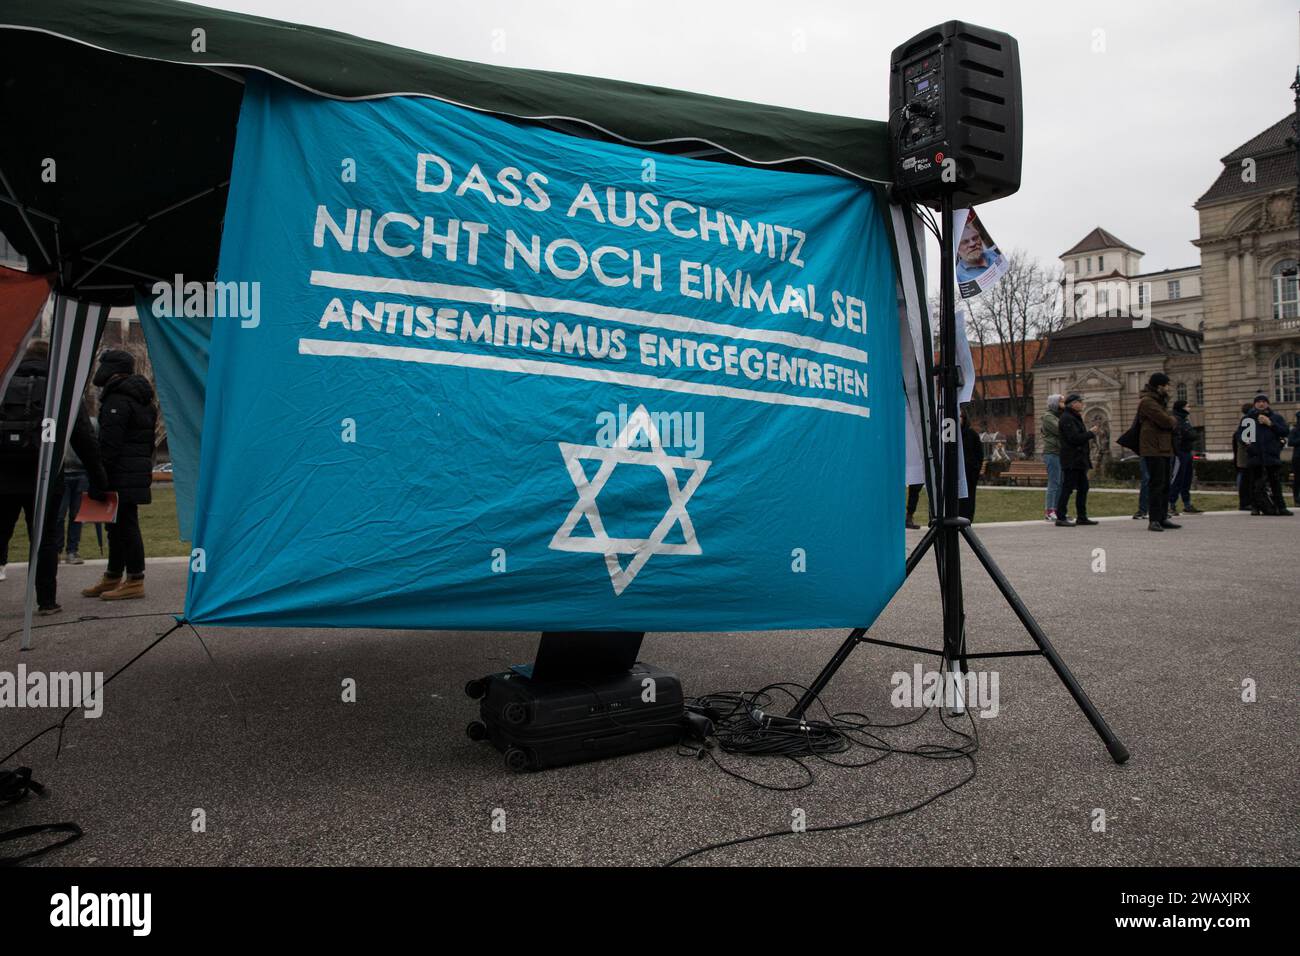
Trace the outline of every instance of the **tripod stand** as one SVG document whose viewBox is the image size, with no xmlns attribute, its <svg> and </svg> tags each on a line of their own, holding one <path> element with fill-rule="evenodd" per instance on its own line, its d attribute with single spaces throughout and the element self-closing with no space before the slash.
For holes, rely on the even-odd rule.
<svg viewBox="0 0 1300 956">
<path fill-rule="evenodd" d="M 958 515 L 959 419 L 959 370 L 956 351 L 955 280 L 952 195 L 947 193 L 940 198 L 941 289 L 940 362 L 934 373 L 938 379 L 943 423 L 939 474 L 940 494 L 931 496 L 932 512 L 929 528 L 906 562 L 905 575 L 909 576 L 932 546 L 936 550 L 943 614 L 943 650 L 919 647 L 870 638 L 865 627 L 854 629 L 793 708 L 790 717 L 803 717 L 858 644 L 867 643 L 939 656 L 966 674 L 969 660 L 1018 656 L 1044 656 L 1118 764 L 1126 762 L 1130 752 L 1114 734 L 971 527 L 970 521 Z M 1028 633 L 1038 649 L 967 653 L 959 539 L 964 539 Z"/>
</svg>

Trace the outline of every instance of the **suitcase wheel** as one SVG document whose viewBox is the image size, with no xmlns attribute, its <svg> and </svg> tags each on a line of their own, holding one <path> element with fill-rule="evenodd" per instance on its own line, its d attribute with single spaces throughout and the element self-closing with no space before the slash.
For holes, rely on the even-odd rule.
<svg viewBox="0 0 1300 956">
<path fill-rule="evenodd" d="M 507 749 L 504 755 L 505 763 L 510 770 L 516 772 L 522 772 L 528 769 L 530 762 L 528 755 L 524 750 L 514 747 Z"/>
<path fill-rule="evenodd" d="M 489 735 L 487 725 L 481 721 L 476 720 L 469 723 L 466 729 L 467 736 L 474 741 L 482 741 L 487 739 Z"/>
<path fill-rule="evenodd" d="M 516 725 L 524 723 L 528 717 L 528 710 L 526 705 L 520 702 L 516 701 L 507 704 L 504 708 L 502 714 L 504 720 L 508 723 Z"/>
<path fill-rule="evenodd" d="M 470 699 L 481 699 L 487 694 L 487 682 L 483 679 L 475 679 L 467 682 L 465 686 L 465 692 Z"/>
</svg>

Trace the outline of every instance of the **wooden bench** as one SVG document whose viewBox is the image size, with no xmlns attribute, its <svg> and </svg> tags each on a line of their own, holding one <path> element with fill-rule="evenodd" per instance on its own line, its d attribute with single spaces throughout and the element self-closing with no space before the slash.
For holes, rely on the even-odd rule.
<svg viewBox="0 0 1300 956">
<path fill-rule="evenodd" d="M 1018 486 L 1047 486 L 1047 469 L 1045 463 L 1039 460 L 1015 460 L 1000 474 L 1001 483 Z"/>
</svg>

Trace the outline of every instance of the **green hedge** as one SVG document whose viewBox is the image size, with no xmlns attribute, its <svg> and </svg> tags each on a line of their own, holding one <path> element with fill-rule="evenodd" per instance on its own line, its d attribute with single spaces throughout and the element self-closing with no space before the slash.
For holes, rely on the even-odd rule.
<svg viewBox="0 0 1300 956">
<path fill-rule="evenodd" d="M 1232 460 L 1198 460 L 1193 464 L 1196 481 L 1203 483 L 1236 484 L 1236 466 Z M 1138 482 L 1140 478 L 1140 459 L 1135 457 L 1124 461 L 1111 459 L 1105 471 L 1104 477 L 1116 480 Z M 1281 466 L 1283 483 L 1289 482 L 1291 463 L 1284 461 Z"/>
</svg>

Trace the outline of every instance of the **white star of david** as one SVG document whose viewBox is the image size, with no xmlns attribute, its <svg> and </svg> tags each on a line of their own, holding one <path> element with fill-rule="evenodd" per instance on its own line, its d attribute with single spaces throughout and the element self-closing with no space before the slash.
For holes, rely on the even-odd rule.
<svg viewBox="0 0 1300 956">
<path fill-rule="evenodd" d="M 665 455 L 659 433 L 644 405 L 639 405 L 611 447 L 558 443 L 567 469 L 578 493 L 578 500 L 554 536 L 549 547 L 555 550 L 603 554 L 615 594 L 621 595 L 653 554 L 702 554 L 686 505 L 701 482 L 711 463 L 705 460 Z M 612 538 L 605 532 L 596 499 L 619 463 L 657 467 L 666 481 L 670 502 L 665 514 L 647 538 Z M 584 516 L 591 528 L 594 537 L 573 537 L 572 532 Z M 633 438 L 642 432 L 652 446 L 649 452 L 630 449 Z M 679 522 L 683 533 L 683 543 L 665 543 L 664 538 Z M 600 461 L 596 474 L 588 481 L 582 465 L 583 460 Z M 676 469 L 691 471 L 684 487 L 679 485 Z M 620 564 L 619 555 L 633 555 L 626 568 Z"/>
</svg>

